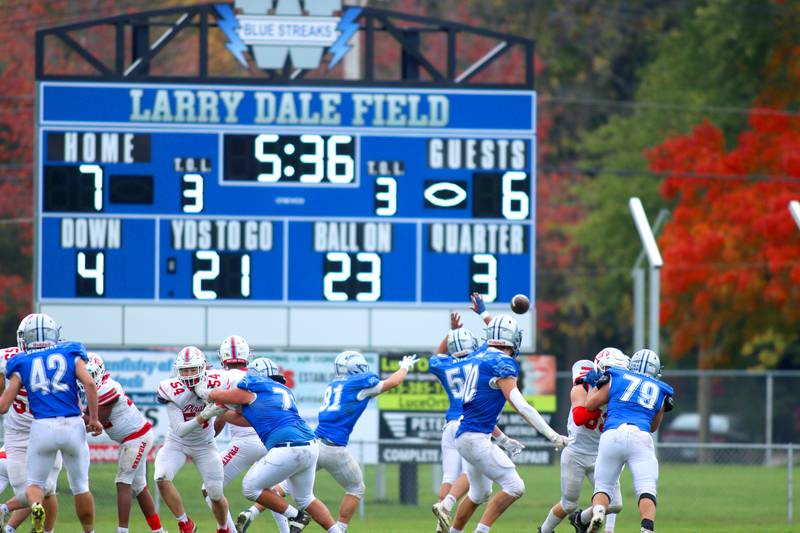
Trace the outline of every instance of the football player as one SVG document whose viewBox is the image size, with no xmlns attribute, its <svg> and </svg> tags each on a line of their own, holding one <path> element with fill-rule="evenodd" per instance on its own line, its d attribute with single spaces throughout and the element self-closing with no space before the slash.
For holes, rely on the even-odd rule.
<svg viewBox="0 0 800 533">
<path fill-rule="evenodd" d="M 451 313 L 450 320 L 451 329 L 438 348 L 439 354 L 430 357 L 430 370 L 440 381 L 449 399 L 449 406 L 446 412 L 441 443 L 443 471 L 443 477 L 439 495 L 439 501 L 432 506 L 432 510 L 437 519 L 437 533 L 448 533 L 450 528 L 450 513 L 457 502 L 467 491 L 469 486 L 465 470 L 465 463 L 455 446 L 455 437 L 462 411 L 463 388 L 467 373 L 475 362 L 473 358 L 481 356 L 484 349 L 478 350 L 479 344 L 472 332 L 463 326 L 458 313 Z M 493 433 L 499 445 L 514 456 L 521 452 L 524 447 L 521 443 L 504 435 L 498 428 Z M 492 318 L 486 312 L 482 297 L 476 293 L 472 295 L 473 309 L 488 323 Z M 441 354 L 446 348 L 447 354 Z"/>
<path fill-rule="evenodd" d="M 153 442 L 152 424 L 148 421 L 125 393 L 121 385 L 107 374 L 103 359 L 96 353 L 90 352 L 87 370 L 92 377 L 98 390 L 99 419 L 108 437 L 119 444 L 118 470 L 115 480 L 117 491 L 118 521 L 117 533 L 128 533 L 128 528 L 132 499 L 136 498 L 147 523 L 153 533 L 164 533 L 153 499 L 148 489 L 146 476 L 147 472 L 146 461 Z"/>
<path fill-rule="evenodd" d="M 259 358 L 249 364 L 246 377 L 239 382 L 236 388 L 211 390 L 201 385 L 196 391 L 202 397 L 217 404 L 240 405 L 241 414 L 231 412 L 228 420 L 243 426 L 251 425 L 255 430 L 269 452 L 249 469 L 243 480 L 243 492 L 245 497 L 282 514 L 289 519 L 290 533 L 297 533 L 303 530 L 312 518 L 330 533 L 341 533 L 339 528 L 326 506 L 314 496 L 313 490 L 319 447 L 314 434 L 300 416 L 291 390 L 284 385 L 285 381 L 274 362 L 266 358 Z M 284 479 L 299 508 L 290 505 L 271 489 Z M 212 405 L 213 408 L 224 409 L 221 405 Z"/>
<path fill-rule="evenodd" d="M 583 478 L 587 478 L 593 486 L 598 445 L 603 427 L 605 411 L 586 411 L 585 403 L 589 388 L 583 381 L 587 374 L 596 368 L 604 370 L 612 366 L 627 368 L 630 359 L 616 348 L 605 348 L 596 355 L 594 364 L 591 360 L 579 360 L 572 366 L 572 376 L 573 386 L 570 392 L 571 408 L 567 423 L 568 430 L 572 443 L 561 453 L 561 499 L 551 509 L 543 524 L 539 528 L 539 533 L 552 533 L 562 520 L 577 510 Z M 610 514 L 621 512 L 622 502 L 619 484 L 617 482 L 609 509 Z M 606 533 L 613 533 L 613 525 L 606 524 Z"/>
<path fill-rule="evenodd" d="M 254 429 L 250 427 L 243 427 L 230 423 L 230 442 L 222 456 L 223 470 L 223 487 L 227 486 L 235 477 L 249 469 L 257 460 L 266 455 L 267 451 Z M 232 335 L 225 338 L 219 346 L 218 354 L 223 367 L 226 371 L 230 388 L 234 388 L 246 376 L 246 368 L 252 357 L 250 346 L 242 336 Z M 246 530 L 255 518 L 265 509 L 256 503 L 238 516 L 236 525 L 229 514 L 228 519 L 228 526 L 231 532 Z M 225 424 L 225 418 L 224 414 L 217 417 L 215 421 L 215 430 L 218 435 Z M 210 504 L 210 500 L 205 493 L 206 502 Z"/>
<path fill-rule="evenodd" d="M 579 530 L 595 533 L 601 530 L 616 483 L 625 464 L 630 468 L 641 518 L 641 533 L 653 533 L 656 508 L 658 465 L 651 433 L 657 430 L 665 412 L 672 409 L 674 392 L 671 386 L 660 380 L 661 366 L 659 357 L 654 351 L 644 349 L 636 352 L 631 358 L 629 369 L 611 367 L 598 379 L 598 373 L 589 373 L 585 379 L 590 383 L 596 383 L 596 387 L 590 391 L 586 401 L 586 410 L 595 411 L 607 404 L 607 417 L 604 430 L 600 439 L 595 474 L 595 486 L 591 507 L 579 514 L 576 521 L 581 526 Z"/>
<path fill-rule="evenodd" d="M 517 377 L 519 373 L 518 355 L 522 337 L 517 321 L 509 315 L 498 315 L 490 321 L 486 329 L 487 348 L 485 353 L 477 359 L 467 375 L 463 396 L 463 415 L 456 434 L 456 447 L 467 463 L 466 468 L 470 486 L 467 497 L 461 501 L 449 533 L 461 533 L 467 522 L 481 503 L 489 502 L 475 530 L 479 533 L 488 533 L 491 527 L 507 508 L 524 493 L 524 483 L 510 458 L 490 438 L 502 410 L 507 400 L 527 423 L 550 440 L 559 450 L 569 444 L 569 439 L 555 432 L 535 409 L 528 404 L 517 387 Z M 491 498 L 492 482 L 498 483 L 502 490 Z"/>
<path fill-rule="evenodd" d="M 49 315 L 37 313 L 24 318 L 21 328 L 20 347 L 26 354 L 9 359 L 6 366 L 8 381 L 0 401 L 0 414 L 6 414 L 23 386 L 27 392 L 30 409 L 34 418 L 31 425 L 26 468 L 28 476 L 26 496 L 30 505 L 34 533 L 43 533 L 45 513 L 42 503 L 50 474 L 60 450 L 67 469 L 70 488 L 74 496 L 76 513 L 84 532 L 94 532 L 94 504 L 88 481 L 89 451 L 87 440 L 87 429 L 97 436 L 103 431 L 98 419 L 97 388 L 86 368 L 87 356 L 85 349 L 79 342 L 61 342 L 60 327 Z M 87 401 L 88 423 L 84 424 L 79 397 L 79 381 L 83 386 Z"/>
<path fill-rule="evenodd" d="M 26 466 L 31 424 L 33 419 L 28 402 L 27 393 L 23 387 L 12 403 L 12 407 L 3 419 L 5 448 L 7 457 L 7 473 L 14 495 L 11 499 L 0 505 L 0 527 L 3 533 L 14 533 L 21 523 L 26 519 L 30 512 L 25 493 L 27 482 Z M 57 481 L 62 465 L 62 458 L 59 452 L 46 483 L 43 505 L 46 515 L 44 526 L 46 532 L 53 529 L 56 521 L 58 506 L 55 493 Z M 24 352 L 16 345 L 0 351 L 0 392 L 4 391 L 6 366 L 8 360 Z M 23 319 L 17 332 L 18 344 L 21 339 Z"/>
<path fill-rule="evenodd" d="M 179 376 L 161 381 L 157 391 L 157 400 L 167 406 L 170 425 L 164 446 L 158 451 L 155 461 L 155 479 L 162 497 L 177 519 L 180 533 L 194 533 L 197 529 L 194 523 L 186 514 L 181 497 L 171 480 L 190 457 L 199 472 L 212 505 L 212 510 L 217 523 L 217 533 L 230 533 L 227 522 L 228 516 L 228 504 L 223 493 L 223 470 L 222 459 L 214 440 L 215 436 L 214 427 L 210 422 L 217 412 L 206 408 L 205 401 L 196 394 L 196 389 L 201 386 L 205 388 L 228 387 L 226 374 L 216 371 L 208 371 L 204 353 L 196 347 L 188 346 L 180 350 L 173 364 Z"/>
</svg>

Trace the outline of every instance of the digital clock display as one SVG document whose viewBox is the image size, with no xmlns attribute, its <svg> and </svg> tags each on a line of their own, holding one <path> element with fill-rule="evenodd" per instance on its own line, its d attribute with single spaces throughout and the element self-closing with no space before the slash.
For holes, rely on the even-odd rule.
<svg viewBox="0 0 800 533">
<path fill-rule="evenodd" d="M 42 82 L 38 130 L 37 201 L 37 302 L 89 302 L 186 303 L 235 301 L 287 306 L 315 302 L 359 306 L 445 306 L 463 302 L 471 291 L 482 292 L 488 302 L 510 299 L 516 292 L 535 296 L 535 92 L 311 87 L 269 88 Z M 215 111 L 199 107 L 189 110 L 187 102 L 227 102 Z M 283 112 L 267 116 L 259 105 L 271 101 Z"/>
</svg>

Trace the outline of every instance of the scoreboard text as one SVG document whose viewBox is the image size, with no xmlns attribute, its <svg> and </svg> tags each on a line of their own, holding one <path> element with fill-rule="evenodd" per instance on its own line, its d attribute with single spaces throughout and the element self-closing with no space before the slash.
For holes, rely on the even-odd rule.
<svg viewBox="0 0 800 533">
<path fill-rule="evenodd" d="M 344 302 L 439 305 L 464 301 L 472 290 L 484 294 L 487 301 L 509 300 L 514 293 L 534 294 L 535 212 L 535 93 L 520 91 L 240 87 L 42 82 L 39 86 L 37 213 L 38 223 L 37 277 L 38 301 L 256 301 L 261 303 Z"/>
</svg>

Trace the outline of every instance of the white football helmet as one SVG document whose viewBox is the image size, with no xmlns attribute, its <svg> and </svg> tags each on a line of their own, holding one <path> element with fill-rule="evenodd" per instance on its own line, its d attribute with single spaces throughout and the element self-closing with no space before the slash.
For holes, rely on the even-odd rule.
<svg viewBox="0 0 800 533">
<path fill-rule="evenodd" d="M 227 368 L 230 364 L 242 364 L 246 365 L 252 360 L 252 354 L 248 343 L 243 337 L 236 335 L 232 335 L 225 338 L 220 345 L 218 352 L 222 365 Z"/>
<path fill-rule="evenodd" d="M 86 365 L 87 370 L 93 379 L 97 387 L 99 388 L 105 380 L 107 375 L 103 360 L 96 352 L 88 352 L 88 357 L 89 361 Z"/>
<path fill-rule="evenodd" d="M 626 369 L 628 368 L 630 362 L 630 358 L 617 348 L 609 347 L 600 351 L 595 357 L 595 363 L 600 371 L 605 371 L 609 368 L 614 367 Z"/>
<path fill-rule="evenodd" d="M 503 314 L 495 316 L 486 327 L 486 338 L 488 346 L 503 347 L 510 347 L 514 350 L 512 355 L 516 357 L 519 353 L 519 349 L 522 339 L 522 332 L 519 327 L 517 320 L 509 315 Z"/>
<path fill-rule="evenodd" d="M 17 342 L 20 350 L 25 351 L 47 348 L 61 341 L 61 328 L 55 320 L 47 314 L 41 313 L 34 313 L 26 316 L 21 322 L 17 330 Z"/>
<path fill-rule="evenodd" d="M 365 358 L 360 352 L 349 350 L 337 355 L 334 362 L 336 376 L 341 377 L 346 375 L 366 373 L 369 372 L 369 367 Z"/>
<path fill-rule="evenodd" d="M 587 359 L 576 361 L 572 367 L 572 375 L 573 385 L 580 378 L 584 378 L 588 373 L 596 368 L 595 363 Z"/>
<path fill-rule="evenodd" d="M 199 348 L 192 346 L 187 346 L 180 350 L 175 359 L 174 366 L 179 377 L 184 384 L 188 387 L 193 387 L 202 381 L 206 379 L 206 358 L 203 352 Z"/>
<path fill-rule="evenodd" d="M 268 378 L 281 375 L 278 366 L 270 359 L 265 357 L 261 357 L 250 362 L 247 367 L 247 374 Z"/>
<path fill-rule="evenodd" d="M 633 372 L 656 378 L 660 378 L 662 366 L 658 354 L 651 350 L 647 349 L 642 349 L 633 354 L 630 361 L 629 369 Z"/>
<path fill-rule="evenodd" d="M 461 357 L 477 349 L 478 345 L 478 341 L 469 329 L 463 327 L 451 330 L 448 332 L 447 343 L 447 349 L 449 354 L 456 357 Z"/>
</svg>

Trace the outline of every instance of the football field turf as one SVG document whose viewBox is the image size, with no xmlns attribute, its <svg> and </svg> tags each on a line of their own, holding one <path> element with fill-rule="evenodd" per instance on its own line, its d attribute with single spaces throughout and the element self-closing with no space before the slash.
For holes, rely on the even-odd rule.
<svg viewBox="0 0 800 533">
<path fill-rule="evenodd" d="M 665 464 L 661 469 L 657 531 L 671 533 L 764 532 L 783 533 L 800 531 L 800 519 L 790 526 L 786 521 L 786 467 L 735 466 L 717 465 L 701 466 Z M 374 495 L 374 469 L 368 466 L 366 474 L 367 491 L 366 512 L 363 520 L 356 516 L 348 531 L 354 533 L 434 533 L 435 523 L 429 507 L 433 501 L 430 466 L 422 465 L 419 469 L 419 506 L 410 506 L 398 504 L 398 470 L 396 466 L 387 467 L 387 503 L 376 502 Z M 493 533 L 534 532 L 559 496 L 559 472 L 556 466 L 519 468 L 526 483 L 526 495 L 512 506 L 492 529 Z M 92 466 L 90 477 L 97 508 L 96 533 L 114 533 L 116 525 L 115 464 L 97 464 Z M 179 471 L 177 482 L 190 515 L 198 524 L 200 533 L 215 532 L 210 512 L 200 497 L 200 480 L 191 464 Z M 66 474 L 62 472 L 59 487 L 60 514 L 56 530 L 61 533 L 80 532 L 66 482 Z M 623 477 L 623 497 L 625 507 L 617 522 L 619 533 L 639 532 L 639 527 L 630 478 L 627 470 Z M 326 472 L 320 472 L 315 493 L 335 514 L 342 492 Z M 241 479 L 233 481 L 226 492 L 235 515 L 248 504 L 241 494 Z M 268 512 L 259 517 L 248 533 L 278 531 Z M 145 533 L 149 531 L 135 503 L 130 527 L 131 533 Z M 162 503 L 161 516 L 167 530 L 176 533 L 177 527 L 167 508 Z M 570 533 L 573 529 L 564 521 L 557 531 Z M 795 496 L 798 492 L 800 469 L 795 469 Z M 586 504 L 590 488 L 585 484 L 581 504 Z M 323 531 L 318 526 L 311 524 L 306 531 Z M 477 516 L 465 531 L 472 533 Z M 19 531 L 28 532 L 28 522 Z"/>
</svg>

